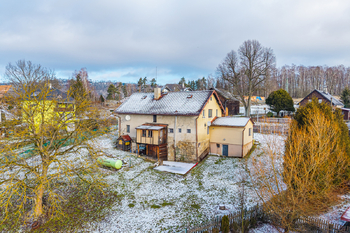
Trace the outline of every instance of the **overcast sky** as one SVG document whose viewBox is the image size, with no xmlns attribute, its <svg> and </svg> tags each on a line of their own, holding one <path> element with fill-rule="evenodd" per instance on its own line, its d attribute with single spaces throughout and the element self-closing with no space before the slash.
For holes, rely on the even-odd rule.
<svg viewBox="0 0 350 233">
<path fill-rule="evenodd" d="M 156 76 L 156 66 L 158 81 L 161 84 L 176 82 L 182 77 L 192 80 L 211 74 L 215 76 L 216 68 L 230 50 L 236 50 L 247 39 L 257 39 L 263 46 L 272 48 L 277 58 L 277 66 L 290 65 L 326 65 L 330 66 L 341 65 L 350 66 L 350 0 L 263 0 L 259 1 L 249 0 L 146 0 L 133 0 L 123 1 L 101 0 L 97 1 L 51 0 L 14 0 L 10 1 L 0 0 L 0 78 L 3 77 L 6 65 L 23 58 L 55 70 L 59 78 L 70 78 L 74 70 L 86 67 L 92 80 L 113 80 L 125 82 L 136 82 L 138 78 L 146 76 L 150 79 Z"/>
</svg>

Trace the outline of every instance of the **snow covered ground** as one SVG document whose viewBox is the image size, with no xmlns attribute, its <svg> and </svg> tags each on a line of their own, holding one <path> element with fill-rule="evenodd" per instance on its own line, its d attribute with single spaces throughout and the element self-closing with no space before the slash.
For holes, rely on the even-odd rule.
<svg viewBox="0 0 350 233">
<path fill-rule="evenodd" d="M 93 223 L 86 227 L 91 231 L 102 229 L 106 232 L 182 232 L 187 227 L 194 227 L 211 219 L 216 216 L 232 213 L 237 210 L 239 203 L 239 195 L 241 191 L 241 182 L 244 178 L 248 181 L 245 186 L 246 204 L 248 208 L 257 204 L 258 200 L 249 179 L 248 171 L 253 157 L 262 156 L 262 149 L 271 138 L 255 133 L 255 139 L 260 141 L 260 145 L 249 158 L 226 158 L 214 156 L 210 156 L 194 168 L 185 176 L 153 170 L 153 163 L 145 161 L 133 154 L 115 149 L 112 144 L 114 138 L 113 134 L 100 136 L 95 143 L 102 151 L 131 163 L 132 167 L 127 166 L 118 171 L 110 172 L 107 178 L 109 182 L 122 196 L 122 200 L 115 203 L 113 210 L 103 222 Z M 273 140 L 283 143 L 283 137 L 273 135 Z M 219 205 L 225 205 L 227 210 L 219 210 Z M 283 147 L 275 143 L 277 149 Z"/>
</svg>

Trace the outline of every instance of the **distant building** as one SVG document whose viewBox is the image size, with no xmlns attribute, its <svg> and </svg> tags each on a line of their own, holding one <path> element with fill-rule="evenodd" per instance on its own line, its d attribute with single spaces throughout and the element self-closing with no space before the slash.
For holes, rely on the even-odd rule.
<svg viewBox="0 0 350 233">
<path fill-rule="evenodd" d="M 343 108 L 344 106 L 344 104 L 339 100 L 330 94 L 326 91 L 322 91 L 315 89 L 309 94 L 305 97 L 299 102 L 299 106 L 304 106 L 309 102 L 311 102 L 313 98 L 317 98 L 319 103 L 324 102 L 335 107 L 339 108 Z"/>
<path fill-rule="evenodd" d="M 215 90 L 218 94 L 219 98 L 225 109 L 227 115 L 238 115 L 239 113 L 240 102 L 233 94 L 226 90 L 217 88 L 212 88 L 209 90 Z"/>
<path fill-rule="evenodd" d="M 162 92 L 171 92 L 188 91 L 193 91 L 190 87 L 186 87 L 183 83 L 183 85 L 177 84 L 167 84 L 163 86 Z"/>
</svg>

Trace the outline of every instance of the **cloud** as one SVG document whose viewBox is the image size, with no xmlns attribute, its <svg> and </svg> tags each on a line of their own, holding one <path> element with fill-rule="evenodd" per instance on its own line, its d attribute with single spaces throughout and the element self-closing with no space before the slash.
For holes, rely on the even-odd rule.
<svg viewBox="0 0 350 233">
<path fill-rule="evenodd" d="M 270 47 L 275 51 L 278 67 L 285 64 L 322 65 L 338 65 L 340 61 L 346 66 L 350 66 L 350 32 L 347 28 L 350 24 L 350 2 L 338 0 L 333 1 L 317 0 L 288 0 L 282 1 L 272 0 L 260 1 L 256 0 L 240 1 L 217 0 L 219 1 L 199 0 L 188 1 L 180 0 L 158 1 L 154 0 L 144 1 L 139 0 L 121 1 L 70 1 L 66 0 L 56 1 L 46 1 L 40 0 L 26 1 L 10 1 L 1 3 L 0 14 L 0 74 L 8 62 L 14 62 L 20 59 L 26 59 L 53 68 L 61 74 L 66 75 L 83 67 L 88 69 L 90 76 L 99 80 L 116 77 L 118 79 L 128 78 L 133 81 L 139 77 L 152 76 L 156 67 L 167 72 L 159 73 L 160 80 L 164 76 L 164 81 L 184 77 L 193 78 L 205 76 L 215 72 L 216 67 L 230 50 L 236 50 L 246 39 L 258 39 L 263 46 Z"/>
</svg>

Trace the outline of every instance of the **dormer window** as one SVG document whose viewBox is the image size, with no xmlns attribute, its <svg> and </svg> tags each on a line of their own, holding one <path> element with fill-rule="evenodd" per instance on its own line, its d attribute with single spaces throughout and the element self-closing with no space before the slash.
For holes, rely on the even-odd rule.
<svg viewBox="0 0 350 233">
<path fill-rule="evenodd" d="M 188 95 L 187 98 L 189 99 L 193 97 L 193 95 Z"/>
</svg>

